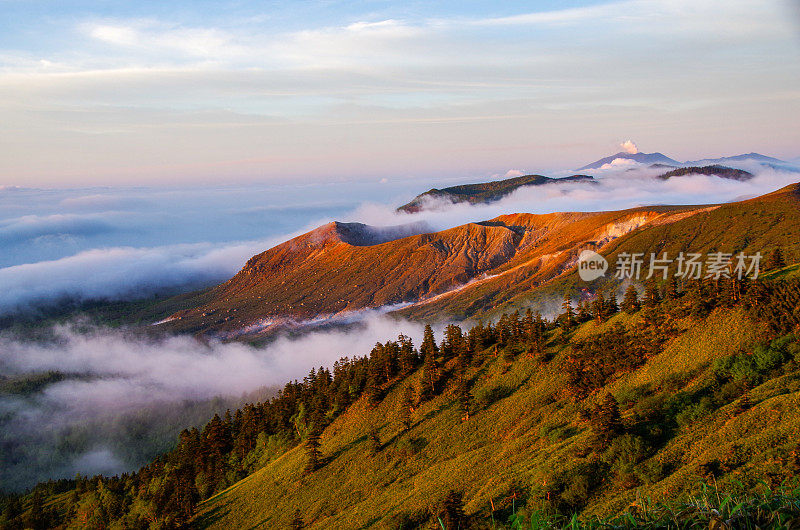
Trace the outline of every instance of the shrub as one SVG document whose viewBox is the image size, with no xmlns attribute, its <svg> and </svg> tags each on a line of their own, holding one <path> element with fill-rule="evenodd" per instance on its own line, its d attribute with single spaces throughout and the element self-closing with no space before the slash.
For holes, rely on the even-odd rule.
<svg viewBox="0 0 800 530">
<path fill-rule="evenodd" d="M 631 464 L 637 464 L 649 455 L 649 446 L 646 440 L 641 436 L 630 434 L 624 434 L 612 440 L 604 456 L 604 460 L 612 465 Z"/>
<path fill-rule="evenodd" d="M 697 402 L 691 404 L 676 414 L 675 420 L 679 427 L 683 427 L 691 424 L 712 413 L 715 408 L 711 398 L 708 396 L 704 396 Z"/>
<path fill-rule="evenodd" d="M 554 442 L 561 441 L 570 438 L 576 434 L 576 429 L 570 425 L 558 424 L 547 424 L 541 428 L 541 436 L 548 439 L 549 441 Z"/>
<path fill-rule="evenodd" d="M 502 383 L 477 393 L 476 400 L 479 405 L 483 408 L 487 408 L 494 403 L 509 396 L 514 392 L 514 388 L 508 385 Z"/>
</svg>

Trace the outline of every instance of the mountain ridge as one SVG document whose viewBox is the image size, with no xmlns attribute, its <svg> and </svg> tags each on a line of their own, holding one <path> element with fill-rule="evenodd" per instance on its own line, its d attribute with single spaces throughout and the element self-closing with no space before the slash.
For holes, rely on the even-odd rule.
<svg viewBox="0 0 800 530">
<path fill-rule="evenodd" d="M 303 322 L 321 316 L 398 306 L 392 313 L 414 319 L 469 318 L 534 291 L 573 269 L 580 249 L 590 249 L 604 253 L 638 234 L 660 234 L 674 241 L 675 254 L 687 237 L 704 243 L 694 251 L 726 244 L 738 250 L 754 250 L 757 243 L 765 251 L 797 232 L 800 242 L 800 216 L 792 215 L 798 208 L 798 184 L 757 198 L 719 205 L 642 207 L 612 212 L 573 212 L 542 214 L 506 214 L 487 221 L 463 225 L 442 231 L 419 234 L 370 245 L 351 245 L 340 235 L 349 225 L 332 223 L 253 256 L 236 276 L 201 296 L 195 306 L 189 299 L 186 309 L 173 314 L 166 324 L 172 330 L 206 333 L 211 331 L 228 333 L 262 322 L 259 333 L 273 331 L 291 322 Z M 749 240 L 735 238 L 729 227 L 746 222 L 739 232 L 750 231 Z M 794 254 L 799 250 L 796 243 L 786 243 L 786 252 Z M 648 252 L 658 251 L 649 242 Z M 359 234 L 367 229 L 358 227 Z"/>
<path fill-rule="evenodd" d="M 454 204 L 465 202 L 472 204 L 487 204 L 501 199 L 522 187 L 571 182 L 594 182 L 593 177 L 588 175 L 574 175 L 558 178 L 553 178 L 540 175 L 524 175 L 517 177 L 493 181 L 470 184 L 458 185 L 440 189 L 433 188 L 417 196 L 407 203 L 397 208 L 397 212 L 416 213 L 426 208 L 426 204 L 432 203 L 438 200 Z"/>
<path fill-rule="evenodd" d="M 648 165 L 652 167 L 667 166 L 676 167 L 722 165 L 733 162 L 740 162 L 751 161 L 772 167 L 787 164 L 787 162 L 779 159 L 754 152 L 737 155 L 715 158 L 711 158 L 680 162 L 665 155 L 659 152 L 649 153 L 635 152 L 637 153 L 629 153 L 623 151 L 600 159 L 577 169 L 576 171 L 581 171 L 595 169 L 599 169 L 603 166 L 611 163 L 617 159 L 632 160 L 639 163 Z"/>
</svg>

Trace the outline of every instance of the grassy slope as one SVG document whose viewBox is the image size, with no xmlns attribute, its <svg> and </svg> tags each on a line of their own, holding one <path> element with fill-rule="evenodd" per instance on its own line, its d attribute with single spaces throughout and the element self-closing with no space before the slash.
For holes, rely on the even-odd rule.
<svg viewBox="0 0 800 530">
<path fill-rule="evenodd" d="M 473 391 L 480 410 L 464 423 L 454 401 L 447 393 L 421 406 L 414 414 L 414 424 L 409 433 L 400 433 L 397 412 L 403 385 L 395 385 L 381 404 L 369 408 L 362 399 L 324 432 L 322 450 L 331 462 L 310 477 L 303 477 L 304 449 L 293 449 L 251 476 L 202 504 L 197 523 L 210 528 L 280 527 L 287 524 L 297 508 L 312 528 L 393 528 L 392 515 L 423 510 L 439 501 L 449 488 L 463 490 L 467 513 L 487 515 L 491 499 L 498 507 L 513 481 L 527 489 L 544 483 L 555 473 L 574 466 L 582 460 L 577 454 L 589 435 L 586 428 L 578 419 L 578 410 L 587 404 L 575 403 L 562 392 L 564 353 L 551 346 L 554 359 L 545 363 L 522 355 L 508 367 L 500 355 L 470 374 L 475 381 Z M 754 407 L 730 418 L 731 404 L 679 431 L 667 445 L 641 464 L 642 468 L 674 465 L 673 471 L 633 489 L 625 489 L 609 474 L 610 485 L 591 498 L 585 514 L 610 514 L 625 508 L 639 496 L 657 500 L 699 487 L 698 466 L 714 459 L 725 459 L 736 443 L 749 461 L 730 477 L 744 478 L 743 470 L 755 477 L 783 471 L 775 455 L 786 455 L 800 432 L 800 415 L 796 412 L 800 399 L 800 386 L 796 377 L 783 376 L 751 391 Z M 674 388 L 677 381 L 691 389 L 694 375 L 706 369 L 713 359 L 751 348 L 763 334 L 739 311 L 713 313 L 706 321 L 682 323 L 689 330 L 641 368 L 612 381 L 604 390 L 613 392 L 624 406 L 626 396 L 648 384 L 650 388 Z M 383 449 L 372 455 L 365 434 L 372 425 L 379 428 Z M 606 329 L 589 322 L 575 333 L 585 336 Z M 636 318 L 622 314 L 612 320 L 627 323 Z M 488 395 L 502 396 L 492 403 Z"/>
</svg>

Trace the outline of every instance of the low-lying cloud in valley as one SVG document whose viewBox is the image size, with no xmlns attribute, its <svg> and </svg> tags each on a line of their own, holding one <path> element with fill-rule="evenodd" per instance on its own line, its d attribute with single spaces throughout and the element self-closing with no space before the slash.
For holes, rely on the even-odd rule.
<svg viewBox="0 0 800 530">
<path fill-rule="evenodd" d="M 237 403 L 239 396 L 265 388 L 281 388 L 285 382 L 304 377 L 312 367 L 330 366 L 342 356 L 365 356 L 376 342 L 390 340 L 404 332 L 418 344 L 422 334 L 420 325 L 389 319 L 375 312 L 365 312 L 360 325 L 348 329 L 318 330 L 297 338 L 280 337 L 263 348 L 240 343 L 203 342 L 188 336 L 148 339 L 119 330 L 89 328 L 82 324 L 53 327 L 46 340 L 21 340 L 6 334 L 0 340 L 0 441 L 5 449 L 1 488 L 19 488 L 47 478 L 70 477 L 77 473 L 115 473 L 136 468 L 170 446 L 180 428 L 206 423 L 212 412 Z M 36 380 L 40 382 L 25 392 L 9 392 L 9 381 Z"/>
</svg>

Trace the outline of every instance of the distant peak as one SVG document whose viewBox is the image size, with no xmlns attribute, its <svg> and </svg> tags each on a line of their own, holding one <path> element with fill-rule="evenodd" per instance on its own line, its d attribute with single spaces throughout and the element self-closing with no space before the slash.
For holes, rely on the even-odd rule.
<svg viewBox="0 0 800 530">
<path fill-rule="evenodd" d="M 598 160 L 585 166 L 578 168 L 578 171 L 590 170 L 595 169 L 599 169 L 617 159 L 631 160 L 635 162 L 648 165 L 655 164 L 661 164 L 679 166 L 683 164 L 659 152 L 647 153 L 638 152 L 634 153 L 622 152 L 622 151 L 615 154 Z"/>
<path fill-rule="evenodd" d="M 344 243 L 353 246 L 367 246 L 379 244 L 432 231 L 426 222 L 418 222 L 389 226 L 373 226 L 355 222 L 346 222 L 332 221 L 308 233 L 313 243 L 321 243 L 331 241 Z"/>
</svg>

